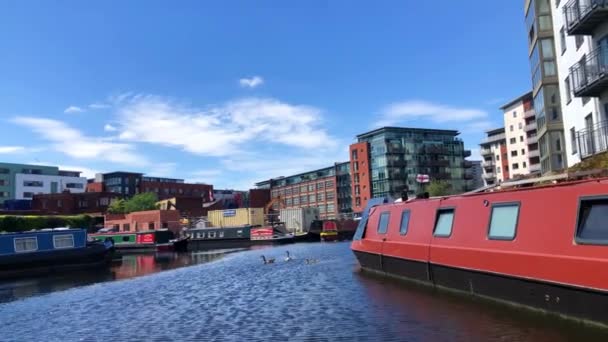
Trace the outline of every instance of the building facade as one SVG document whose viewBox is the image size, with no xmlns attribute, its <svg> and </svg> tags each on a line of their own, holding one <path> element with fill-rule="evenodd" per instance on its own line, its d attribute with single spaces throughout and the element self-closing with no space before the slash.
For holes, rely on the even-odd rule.
<svg viewBox="0 0 608 342">
<path fill-rule="evenodd" d="M 499 128 L 485 132 L 487 136 L 480 145 L 480 153 L 482 157 L 483 181 L 486 186 L 498 184 L 509 178 L 509 166 L 506 142 L 505 128 Z"/>
<path fill-rule="evenodd" d="M 109 214 L 105 215 L 105 228 L 113 228 L 119 232 L 135 232 L 156 230 L 163 229 L 167 229 L 173 231 L 177 236 L 181 232 L 180 215 L 179 211 L 173 210 L 153 210 L 149 211 L 143 211 L 126 214 Z"/>
<path fill-rule="evenodd" d="M 555 45 L 554 27 L 552 18 L 556 10 L 549 0 L 525 0 L 525 20 L 527 32 L 529 51 L 529 56 L 532 78 L 532 86 L 533 105 L 536 117 L 541 173 L 545 174 L 564 169 L 566 165 L 563 115 L 561 106 L 560 83 L 560 77 L 557 66 L 557 52 Z"/>
<path fill-rule="evenodd" d="M 483 174 L 482 161 L 476 160 L 478 161 L 471 161 L 472 167 L 466 172 L 471 175 L 471 189 L 477 189 L 482 187 L 485 185 L 483 179 Z"/>
<path fill-rule="evenodd" d="M 520 175 L 526 175 L 540 172 L 540 156 L 538 148 L 538 141 L 536 120 L 532 100 L 532 92 L 529 92 L 500 107 L 504 114 L 505 132 L 508 164 L 511 178 L 515 178 Z"/>
<path fill-rule="evenodd" d="M 86 178 L 80 177 L 80 172 L 59 170 L 59 167 L 6 163 L 0 163 L 0 205 L 7 200 L 20 200 L 24 199 L 31 200 L 35 194 L 39 194 L 60 193 L 66 190 L 75 193 L 85 192 L 87 182 Z"/>
<path fill-rule="evenodd" d="M 561 101 L 566 139 L 565 144 L 568 166 L 574 165 L 583 159 L 608 150 L 608 9 L 608 2 L 599 0 L 579 0 L 561 1 L 551 0 L 551 7 L 556 8 L 553 14 L 553 29 L 556 40 L 558 63 L 559 86 L 562 94 Z"/>
<path fill-rule="evenodd" d="M 271 200 L 275 201 L 273 207 L 276 211 L 281 208 L 300 208 L 315 207 L 319 209 L 321 219 L 337 219 L 344 216 L 350 215 L 352 211 L 350 204 L 350 189 L 349 163 L 337 163 L 333 166 L 286 177 L 278 178 L 256 183 L 256 186 L 261 189 L 270 189 Z"/>
<path fill-rule="evenodd" d="M 446 180 L 451 186 L 451 192 L 458 193 L 466 191 L 472 188 L 471 179 L 464 171 L 472 166 L 471 162 L 464 160 L 472 154 L 464 148 L 464 143 L 458 138 L 459 132 L 452 130 L 445 130 L 393 127 L 383 127 L 357 136 L 358 142 L 350 146 L 350 157 L 352 184 L 352 203 L 353 211 L 360 213 L 365 207 L 369 198 L 388 196 L 399 197 L 406 185 L 411 196 L 423 190 L 416 181 L 417 174 L 424 174 L 429 175 L 431 180 Z"/>
<path fill-rule="evenodd" d="M 93 192 L 77 193 L 64 192 L 53 194 L 38 194 L 33 196 L 32 203 L 32 209 L 38 211 L 51 214 L 63 215 L 86 214 L 95 215 L 93 214 L 101 215 L 106 213 L 108 208 L 112 201 L 121 197 L 119 194 L 113 193 L 101 192 L 91 193 Z"/>
</svg>

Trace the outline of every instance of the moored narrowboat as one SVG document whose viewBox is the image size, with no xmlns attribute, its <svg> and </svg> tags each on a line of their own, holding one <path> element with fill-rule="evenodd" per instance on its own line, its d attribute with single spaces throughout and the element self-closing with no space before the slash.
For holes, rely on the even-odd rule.
<svg viewBox="0 0 608 342">
<path fill-rule="evenodd" d="M 156 230 L 133 232 L 103 232 L 89 235 L 92 239 L 100 241 L 110 240 L 114 243 L 116 250 L 122 253 L 129 252 L 156 251 L 164 251 L 173 250 L 174 243 L 179 242 L 181 243 L 181 240 L 175 240 L 173 231 L 165 229 L 160 230 Z"/>
<path fill-rule="evenodd" d="M 105 241 L 88 242 L 86 230 L 82 229 L 55 228 L 15 233 L 0 233 L 0 279 L 45 275 L 108 266 L 111 260 L 114 248 L 112 242 Z"/>
<path fill-rule="evenodd" d="M 250 236 L 251 226 L 240 226 L 238 227 L 227 227 L 223 228 L 217 227 L 211 227 L 187 229 L 185 233 L 188 239 L 188 244 L 187 249 L 190 250 L 213 249 L 232 248 L 242 248 L 250 246 Z"/>
<path fill-rule="evenodd" d="M 426 284 L 536 309 L 585 321 L 608 325 L 608 273 L 602 271 L 608 266 L 608 179 L 595 179 L 529 188 L 469 194 L 437 198 L 412 200 L 400 203 L 388 203 L 384 200 L 370 202 L 363 215 L 351 246 L 363 270 L 373 271 Z"/>
</svg>

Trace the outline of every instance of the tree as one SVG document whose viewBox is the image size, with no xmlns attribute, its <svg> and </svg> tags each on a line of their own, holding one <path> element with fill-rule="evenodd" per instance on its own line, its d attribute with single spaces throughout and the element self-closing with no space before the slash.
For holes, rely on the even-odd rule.
<svg viewBox="0 0 608 342">
<path fill-rule="evenodd" d="M 152 193 L 143 193 L 133 196 L 130 200 L 125 201 L 124 206 L 124 212 L 128 213 L 140 211 L 153 210 L 157 209 L 157 204 L 156 206 L 157 198 L 156 194 Z"/>
<path fill-rule="evenodd" d="M 116 199 L 118 200 L 113 200 L 108 207 L 108 212 L 112 214 L 124 214 L 125 212 L 125 202 L 127 202 L 123 199 Z"/>
<path fill-rule="evenodd" d="M 427 190 L 430 196 L 442 196 L 449 195 L 451 192 L 451 186 L 447 181 L 443 180 L 434 180 L 427 186 Z"/>
</svg>

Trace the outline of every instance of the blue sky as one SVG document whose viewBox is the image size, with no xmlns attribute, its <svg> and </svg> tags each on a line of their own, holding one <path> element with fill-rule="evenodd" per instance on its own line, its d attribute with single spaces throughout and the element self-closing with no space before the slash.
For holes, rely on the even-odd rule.
<svg viewBox="0 0 608 342">
<path fill-rule="evenodd" d="M 501 104 L 528 91 L 531 87 L 522 1 L 314 1 L 60 1 L 0 1 L 0 160 L 10 162 L 34 162 L 83 170 L 88 177 L 95 172 L 126 170 L 213 184 L 218 188 L 249 188 L 257 181 L 312 169 L 348 159 L 347 147 L 357 135 L 383 124 L 460 130 L 466 147 L 476 150 L 485 130 L 502 124 Z"/>
</svg>

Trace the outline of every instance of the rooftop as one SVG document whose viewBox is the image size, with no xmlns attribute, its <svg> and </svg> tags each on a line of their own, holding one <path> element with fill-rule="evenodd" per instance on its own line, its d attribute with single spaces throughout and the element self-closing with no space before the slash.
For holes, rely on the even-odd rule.
<svg viewBox="0 0 608 342">
<path fill-rule="evenodd" d="M 460 134 L 460 132 L 456 130 L 431 129 L 423 128 L 394 127 L 393 127 L 383 127 L 364 133 L 357 135 L 357 138 L 363 138 L 382 133 L 389 131 L 401 133 L 408 133 L 412 132 L 423 133 L 433 133 L 449 135 L 456 136 Z"/>
<path fill-rule="evenodd" d="M 533 96 L 533 92 L 531 91 L 528 92 L 512 100 L 499 108 L 504 111 L 505 109 L 510 107 L 524 100 L 529 99 L 527 100 L 532 100 Z"/>
</svg>

